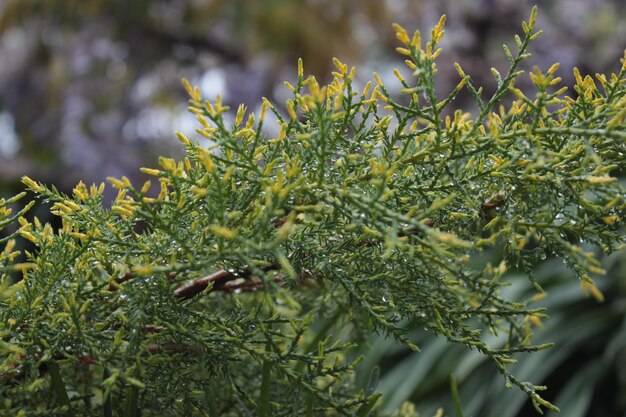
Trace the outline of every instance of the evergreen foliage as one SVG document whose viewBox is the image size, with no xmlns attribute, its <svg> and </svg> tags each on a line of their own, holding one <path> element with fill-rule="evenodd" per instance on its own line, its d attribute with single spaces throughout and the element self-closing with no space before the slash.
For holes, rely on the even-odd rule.
<svg viewBox="0 0 626 417">
<path fill-rule="evenodd" d="M 1 227 L 19 221 L 20 229 L 2 241 L 0 304 L 0 409 L 3 415 L 205 416 L 378 415 L 375 372 L 366 391 L 354 388 L 351 348 L 376 331 L 418 351 L 404 329 L 411 323 L 484 355 L 502 375 L 506 384 L 526 392 L 537 409 L 555 407 L 540 396 L 541 387 L 519 379 L 507 369 L 520 353 L 544 350 L 551 344 L 532 344 L 533 327 L 540 325 L 545 310 L 532 305 L 543 293 L 532 271 L 549 253 L 558 256 L 578 275 L 583 290 L 599 300 L 603 297 L 590 276 L 604 272 L 587 243 L 609 253 L 624 248 L 623 217 L 626 206 L 624 189 L 616 178 L 626 168 L 626 58 L 617 75 L 582 76 L 577 72 L 574 98 L 558 87 L 557 66 L 529 73 L 537 91 L 533 98 L 513 87 L 530 44 L 541 32 L 534 32 L 535 8 L 517 41 L 517 53 L 504 46 L 511 67 L 505 75 L 492 70 L 499 88 L 487 99 L 457 64 L 461 82 L 443 98 L 435 90 L 437 46 L 443 35 L 443 17 L 423 46 L 419 32 L 411 36 L 397 24 L 395 30 L 413 77 L 406 79 L 397 71 L 402 96 L 395 99 L 375 73 L 375 83 L 357 91 L 353 81 L 355 70 L 335 59 L 334 81 L 323 87 L 299 65 L 297 86 L 287 85 L 294 95 L 285 103 L 286 115 L 266 100 L 258 116 L 239 106 L 231 125 L 222 117 L 230 110 L 218 99 L 211 103 L 186 81 L 191 111 L 198 116 L 200 134 L 215 143 L 207 149 L 180 134 L 187 156 L 181 161 L 161 157 L 159 168 L 141 169 L 156 179 L 158 191 L 152 192 L 150 181 L 137 188 L 125 178 L 109 180 L 120 191 L 110 210 L 102 205 L 103 186 L 78 184 L 71 197 L 26 177 L 23 182 L 63 220 L 60 230 L 23 217 L 25 209 L 11 217 L 9 206 L 15 199 L 0 202 Z M 501 290 L 507 269 L 527 275 L 538 293 L 527 300 L 508 299 Z M 474 117 L 452 107 L 455 96 L 465 88 L 475 96 L 479 113 Z M 26 262 L 15 264 L 14 239 L 18 234 L 37 245 Z M 263 135 L 263 121 L 270 111 L 281 128 L 275 139 Z M 483 252 L 500 246 L 503 261 L 495 265 L 484 261 Z M 23 280 L 11 285 L 10 271 L 23 271 Z M 408 403 L 396 415 L 416 415 Z M 497 344 L 485 342 L 489 334 L 497 335 Z"/>
</svg>

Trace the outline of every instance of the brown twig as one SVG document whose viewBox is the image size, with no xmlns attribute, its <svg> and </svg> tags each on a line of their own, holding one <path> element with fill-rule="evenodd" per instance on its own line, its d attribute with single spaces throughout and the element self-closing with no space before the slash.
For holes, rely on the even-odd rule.
<svg viewBox="0 0 626 417">
<path fill-rule="evenodd" d="M 171 342 L 169 343 L 160 344 L 154 343 L 150 343 L 145 346 L 149 354 L 165 353 L 172 354 L 181 353 L 200 354 L 200 349 L 194 346 L 180 343 Z"/>
<path fill-rule="evenodd" d="M 500 207 L 504 205 L 506 201 L 506 194 L 503 192 L 499 192 L 492 197 L 481 204 L 481 210 L 484 215 L 490 211 L 496 208 Z"/>
<path fill-rule="evenodd" d="M 209 285 L 213 284 L 211 291 L 222 291 L 231 292 L 238 289 L 245 291 L 249 291 L 258 288 L 262 285 L 262 281 L 257 277 L 249 279 L 253 272 L 248 267 L 237 270 L 220 270 L 204 277 L 185 283 L 174 290 L 174 296 L 178 298 L 188 299 L 192 298 L 203 291 L 207 289 Z M 261 269 L 265 271 L 276 270 L 276 265 L 270 265 Z"/>
</svg>

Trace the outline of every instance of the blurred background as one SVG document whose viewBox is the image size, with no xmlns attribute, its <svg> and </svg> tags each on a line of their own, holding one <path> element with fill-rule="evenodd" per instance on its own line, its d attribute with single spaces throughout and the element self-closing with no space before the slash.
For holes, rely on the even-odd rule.
<svg viewBox="0 0 626 417">
<path fill-rule="evenodd" d="M 295 79 L 297 57 L 303 57 L 306 72 L 327 81 L 333 55 L 358 68 L 356 83 L 365 84 L 374 70 L 394 85 L 393 67 L 403 67 L 402 58 L 395 53 L 396 40 L 390 23 L 398 22 L 410 30 L 419 29 L 426 35 L 444 12 L 448 16 L 438 79 L 442 94 L 459 81 L 452 64 L 457 61 L 487 93 L 495 86 L 489 70 L 492 66 L 504 72 L 508 66 L 501 44 L 514 45 L 513 35 L 520 32 L 521 21 L 528 18 L 532 2 L 513 0 L 42 0 L 0 0 L 0 198 L 21 191 L 20 179 L 24 174 L 69 192 L 78 181 L 100 183 L 106 176 L 126 176 L 137 182 L 140 166 L 153 166 L 158 155 L 178 155 L 182 152 L 173 136 L 176 129 L 194 138 L 195 118 L 186 112 L 186 97 L 179 80 L 184 77 L 200 87 L 205 98 L 213 99 L 219 93 L 231 107 L 243 102 L 254 111 L 264 96 L 280 104 L 289 94 L 282 81 Z M 583 298 L 577 283 L 559 261 L 548 262 L 538 274 L 551 295 L 544 302 L 552 306 L 550 318 L 536 340 L 556 340 L 559 346 L 544 354 L 536 354 L 520 365 L 518 375 L 551 386 L 546 398 L 556 401 L 565 416 L 626 416 L 626 264 L 623 254 L 606 259 L 610 274 L 599 282 L 607 297 L 603 304 Z M 476 354 L 452 347 L 415 329 L 413 337 L 422 343 L 422 354 L 410 354 L 387 340 L 372 338 L 369 356 L 356 380 L 364 386 L 373 366 L 381 365 L 380 389 L 388 395 L 387 408 L 411 399 L 425 415 L 444 405 L 448 415 L 453 415 L 448 385 L 449 373 L 456 372 L 467 416 L 525 416 L 534 414 L 521 394 L 503 389 L 504 381 Z M 562 63 L 558 75 L 570 85 L 574 65 L 586 74 L 616 72 L 626 44 L 626 2 L 622 0 L 541 0 L 537 26 L 545 32 L 531 49 L 534 55 L 524 68 L 536 65 L 545 70 L 554 62 Z M 525 280 L 511 276 L 513 293 L 519 296 L 529 291 Z M 474 108 L 470 97 L 460 97 L 458 106 L 470 111 Z M 36 213 L 45 220 L 44 209 Z"/>
</svg>

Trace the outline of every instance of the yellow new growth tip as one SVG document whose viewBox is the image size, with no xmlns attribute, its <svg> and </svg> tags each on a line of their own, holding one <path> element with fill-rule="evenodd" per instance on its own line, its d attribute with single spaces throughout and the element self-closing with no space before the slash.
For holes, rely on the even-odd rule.
<svg viewBox="0 0 626 417">
<path fill-rule="evenodd" d="M 81 181 L 80 181 L 77 186 L 73 189 L 73 194 L 80 200 L 84 202 L 88 200 L 89 198 L 89 193 L 87 188 L 85 184 Z"/>
<path fill-rule="evenodd" d="M 341 74 L 345 74 L 348 72 L 348 68 L 346 64 L 344 64 L 338 59 L 334 57 L 332 59 L 333 63 L 338 70 Z"/>
<path fill-rule="evenodd" d="M 243 104 L 240 104 L 237 111 L 235 121 L 235 127 L 236 127 L 240 126 L 242 122 L 246 112 L 247 107 Z"/>
<path fill-rule="evenodd" d="M 433 43 L 438 43 L 442 38 L 445 33 L 445 30 L 443 30 L 446 20 L 446 14 L 442 15 L 439 21 L 435 27 L 432 31 L 431 35 Z"/>
<path fill-rule="evenodd" d="M 190 98 L 194 100 L 199 101 L 201 100 L 201 96 L 200 91 L 198 87 L 192 87 L 188 80 L 183 78 L 182 82 L 184 87 Z"/>
<path fill-rule="evenodd" d="M 411 43 L 413 47 L 417 50 L 421 50 L 421 34 L 419 30 L 416 30 L 411 40 Z"/>
<path fill-rule="evenodd" d="M 409 56 L 411 55 L 411 53 L 409 49 L 401 47 L 397 47 L 396 50 L 396 51 L 402 55 Z"/>
<path fill-rule="evenodd" d="M 461 78 L 467 77 L 466 76 L 466 75 L 462 68 L 461 68 L 460 64 L 459 64 L 455 62 L 454 65 L 454 67 L 458 73 Z"/>
<path fill-rule="evenodd" d="M 406 45 L 410 44 L 410 39 L 408 33 L 405 28 L 400 25 L 396 23 L 393 23 L 392 26 L 396 32 L 396 38 L 402 43 Z"/>
<path fill-rule="evenodd" d="M 33 180 L 27 176 L 23 176 L 22 179 L 22 183 L 26 185 L 30 190 L 40 193 L 40 192 L 44 191 L 44 188 L 38 183 Z"/>
<path fill-rule="evenodd" d="M 164 170 L 168 172 L 172 172 L 176 170 L 176 164 L 173 158 L 159 157 L 159 164 Z"/>
<path fill-rule="evenodd" d="M 107 177 L 107 181 L 111 183 L 115 189 L 121 189 L 125 188 L 126 185 L 124 181 L 118 179 L 113 177 Z"/>
<path fill-rule="evenodd" d="M 531 315 L 527 316 L 528 321 L 538 328 L 543 328 L 543 324 L 540 317 L 537 315 Z"/>
<path fill-rule="evenodd" d="M 176 133 L 175 131 L 176 136 L 181 143 L 183 143 L 183 145 L 188 146 L 191 144 L 190 140 L 183 134 L 182 133 L 177 131 Z"/>
<path fill-rule="evenodd" d="M 618 180 L 616 179 L 618 178 L 607 176 L 590 176 L 586 177 L 587 181 L 592 184 L 605 184 L 612 183 Z"/>
<path fill-rule="evenodd" d="M 303 78 L 304 74 L 303 66 L 303 62 L 302 58 L 299 58 L 297 64 L 297 71 L 298 79 L 300 80 Z"/>
<path fill-rule="evenodd" d="M 395 67 L 393 70 L 393 72 L 394 74 L 398 80 L 402 83 L 406 82 L 400 73 Z"/>
<path fill-rule="evenodd" d="M 587 297 L 591 296 L 599 302 L 604 302 L 604 297 L 603 293 L 599 290 L 593 281 L 589 278 L 584 277 L 580 282 L 581 290 L 583 294 Z"/>
<path fill-rule="evenodd" d="M 217 225 L 212 225 L 208 227 L 210 231 L 217 236 L 223 238 L 227 240 L 234 240 L 237 236 L 236 232 L 226 227 L 221 226 Z"/>
<path fill-rule="evenodd" d="M 143 173 L 153 176 L 159 176 L 161 171 L 157 170 L 158 169 L 153 169 L 145 167 L 143 167 L 139 170 Z"/>
<path fill-rule="evenodd" d="M 288 99 L 286 103 L 286 107 L 290 117 L 293 121 L 297 120 L 297 114 L 295 108 L 295 104 L 293 100 L 292 99 Z"/>
<path fill-rule="evenodd" d="M 374 71 L 373 76 L 378 86 L 383 86 L 382 80 L 380 79 L 379 75 L 375 72 Z"/>
</svg>

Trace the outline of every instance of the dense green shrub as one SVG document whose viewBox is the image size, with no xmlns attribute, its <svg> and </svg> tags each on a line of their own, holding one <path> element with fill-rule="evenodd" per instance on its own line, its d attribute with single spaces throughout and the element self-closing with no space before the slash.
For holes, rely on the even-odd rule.
<svg viewBox="0 0 626 417">
<path fill-rule="evenodd" d="M 380 415 L 375 371 L 366 390 L 355 389 L 351 350 L 375 331 L 417 351 L 405 328 L 416 325 L 453 343 L 478 351 L 501 373 L 506 384 L 526 392 L 537 409 L 555 407 L 540 397 L 541 387 L 520 379 L 508 369 L 519 354 L 549 348 L 532 342 L 533 326 L 540 326 L 545 309 L 533 307 L 543 292 L 532 271 L 548 255 L 558 256 L 578 275 L 583 291 L 603 299 L 590 275 L 604 273 L 587 243 L 609 254 L 624 247 L 623 217 L 626 206 L 624 189 L 614 177 L 625 169 L 626 59 L 618 75 L 583 77 L 576 71 L 575 98 L 558 86 L 557 65 L 529 74 L 538 91 L 533 98 L 513 87 L 530 42 L 536 38 L 534 10 L 514 53 L 504 46 L 511 68 L 504 75 L 492 70 L 498 86 L 494 96 L 486 98 L 459 66 L 460 84 L 442 99 L 435 91 L 437 44 L 443 36 L 443 17 L 423 47 L 418 32 L 411 37 L 402 27 L 395 27 L 411 78 L 396 72 L 402 96 L 394 98 L 379 78 L 356 91 L 354 70 L 337 60 L 333 81 L 324 87 L 305 75 L 301 64 L 284 114 L 266 100 L 258 116 L 239 106 L 232 124 L 222 117 L 229 109 L 218 99 L 211 103 L 186 81 L 191 111 L 199 117 L 198 133 L 215 143 L 207 149 L 179 134 L 188 155 L 181 161 L 161 157 L 159 169 L 141 169 L 156 178 L 160 189 L 153 193 L 150 182 L 136 188 L 126 178 L 109 180 L 120 191 L 110 210 L 102 205 L 103 186 L 78 185 L 71 197 L 26 177 L 23 182 L 63 220 L 60 230 L 9 212 L 10 201 L 0 201 L 1 227 L 19 221 L 20 229 L 5 239 L 0 264 L 2 275 L 0 322 L 0 411 L 7 415 L 184 415 Z M 537 293 L 522 300 L 505 296 L 502 277 L 508 269 L 529 277 Z M 451 109 L 455 97 L 464 88 L 476 97 L 478 116 Z M 14 238 L 18 234 L 37 245 L 26 262 L 15 263 Z M 268 111 L 276 118 L 281 131 L 272 139 L 261 133 Z M 492 265 L 483 255 L 493 247 L 501 248 L 501 262 Z M 11 285 L 10 271 L 23 271 L 23 280 Z M 415 415 L 409 404 L 395 414 Z"/>
</svg>

